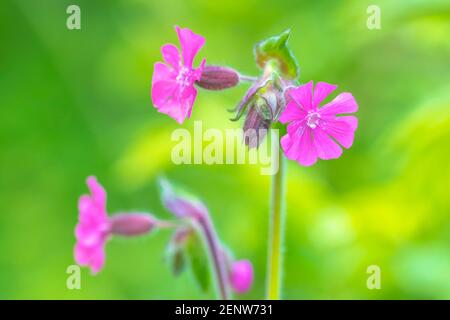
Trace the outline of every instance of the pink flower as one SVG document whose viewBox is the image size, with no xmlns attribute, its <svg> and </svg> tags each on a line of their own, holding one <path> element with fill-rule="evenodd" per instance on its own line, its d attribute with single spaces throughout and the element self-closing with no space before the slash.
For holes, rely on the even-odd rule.
<svg viewBox="0 0 450 320">
<path fill-rule="evenodd" d="M 358 106 L 352 94 L 347 92 L 339 94 L 335 99 L 319 108 L 319 105 L 337 86 L 323 82 L 318 82 L 313 90 L 313 82 L 311 81 L 306 84 L 290 90 L 288 93 L 291 99 L 279 119 L 281 123 L 290 123 L 287 127 L 287 134 L 281 138 L 280 142 L 283 150 L 287 158 L 296 161 L 304 166 L 310 166 L 314 164 L 318 158 L 325 160 L 339 158 L 342 153 L 341 145 L 345 148 L 350 148 L 354 139 L 354 133 L 357 128 L 358 122 L 356 116 L 342 116 L 338 117 L 337 115 L 354 113 L 358 110 Z"/>
<path fill-rule="evenodd" d="M 75 229 L 76 242 L 74 255 L 77 263 L 82 266 L 88 266 L 94 274 L 99 272 L 103 267 L 105 260 L 105 244 L 112 234 L 126 237 L 137 236 L 147 234 L 160 225 L 160 222 L 154 218 L 151 214 L 138 212 L 124 213 L 118 214 L 108 217 L 106 209 L 106 193 L 103 187 L 97 181 L 96 177 L 90 176 L 86 181 L 92 195 L 82 195 L 79 200 L 78 204 L 79 210 L 79 221 Z"/>
<path fill-rule="evenodd" d="M 246 260 L 240 260 L 232 263 L 231 267 L 230 278 L 231 286 L 235 292 L 241 294 L 247 292 L 251 288 L 253 281 L 253 267 L 250 261 Z"/>
<path fill-rule="evenodd" d="M 181 29 L 177 26 L 176 29 L 181 46 L 181 56 L 177 47 L 172 44 L 164 44 L 161 49 L 165 63 L 158 62 L 155 64 L 152 82 L 152 99 L 153 103 L 159 112 L 166 114 L 173 118 L 181 124 L 186 117 L 190 117 L 193 105 L 196 98 L 197 92 L 194 86 L 195 81 L 200 80 L 205 62 L 205 58 L 202 61 L 199 68 L 193 69 L 193 60 L 198 52 L 204 44 L 205 40 L 202 36 L 195 34 L 187 28 Z"/>
<path fill-rule="evenodd" d="M 106 211 L 106 193 L 102 186 L 97 181 L 95 177 L 91 176 L 87 178 L 87 184 L 92 195 L 82 195 L 79 200 L 78 204 L 79 212 L 79 221 L 75 230 L 75 234 L 77 242 L 75 246 L 75 259 L 77 263 L 82 266 L 89 266 L 94 274 L 102 270 L 105 260 L 105 245 L 109 235 L 110 227 L 110 223 Z"/>
</svg>

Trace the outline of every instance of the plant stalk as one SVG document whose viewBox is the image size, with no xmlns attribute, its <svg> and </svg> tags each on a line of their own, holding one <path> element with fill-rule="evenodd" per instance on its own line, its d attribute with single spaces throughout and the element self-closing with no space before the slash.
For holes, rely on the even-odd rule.
<svg viewBox="0 0 450 320">
<path fill-rule="evenodd" d="M 257 77 L 250 76 L 244 75 L 239 75 L 239 79 L 240 81 L 249 82 L 255 82 L 257 79 Z"/>
<path fill-rule="evenodd" d="M 270 300 L 279 300 L 281 297 L 281 284 L 282 274 L 283 252 L 284 233 L 285 211 L 285 180 L 286 160 L 282 152 L 281 147 L 279 147 L 278 151 L 279 171 L 272 176 L 270 208 L 269 235 L 268 273 L 267 280 L 267 287 L 266 298 Z"/>
<path fill-rule="evenodd" d="M 220 244 L 212 223 L 210 219 L 207 215 L 202 215 L 204 216 L 199 217 L 198 222 L 200 228 L 203 233 L 210 256 L 213 265 L 216 282 L 218 289 L 218 297 L 223 300 L 227 300 L 230 299 L 225 263 L 223 255 L 221 253 Z"/>
</svg>

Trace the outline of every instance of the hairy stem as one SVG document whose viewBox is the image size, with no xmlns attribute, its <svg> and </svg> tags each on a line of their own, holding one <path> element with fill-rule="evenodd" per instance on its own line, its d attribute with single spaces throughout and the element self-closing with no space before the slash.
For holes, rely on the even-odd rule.
<svg viewBox="0 0 450 320">
<path fill-rule="evenodd" d="M 267 287 L 266 298 L 270 300 L 276 300 L 280 299 L 282 271 L 283 253 L 284 230 L 285 210 L 285 180 L 285 158 L 280 147 L 279 146 L 278 151 L 279 169 L 277 173 L 272 176 L 271 193 L 269 232 L 269 243 L 268 266 Z"/>
<path fill-rule="evenodd" d="M 224 257 L 221 250 L 219 241 L 210 218 L 206 215 L 198 218 L 198 223 L 203 234 L 212 262 L 217 285 L 218 289 L 219 298 L 223 300 L 228 300 L 230 297 L 225 264 Z"/>
<path fill-rule="evenodd" d="M 257 77 L 243 75 L 239 75 L 239 79 L 240 81 L 251 82 L 255 82 L 257 79 Z"/>
</svg>

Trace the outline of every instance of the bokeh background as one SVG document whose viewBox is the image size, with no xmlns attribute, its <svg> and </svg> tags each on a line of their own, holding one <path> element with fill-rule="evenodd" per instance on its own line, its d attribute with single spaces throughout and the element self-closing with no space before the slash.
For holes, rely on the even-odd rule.
<svg viewBox="0 0 450 320">
<path fill-rule="evenodd" d="M 107 246 L 107 267 L 94 278 L 83 268 L 81 290 L 66 289 L 66 268 L 72 263 L 78 197 L 87 191 L 84 179 L 93 173 L 107 189 L 109 212 L 137 209 L 150 211 L 161 217 L 171 217 L 160 203 L 156 179 L 163 175 L 201 197 L 209 207 L 220 236 L 238 258 L 248 258 L 254 263 L 256 275 L 254 288 L 240 299 L 264 297 L 270 177 L 260 175 L 257 165 L 173 165 L 170 159 L 172 146 L 171 132 L 179 127 L 175 121 L 153 109 L 149 95 L 153 63 L 161 59 L 159 47 L 168 42 L 178 44 L 173 25 L 188 27 L 208 39 L 198 58 L 205 57 L 211 63 L 229 65 L 248 75 L 258 75 L 251 51 L 254 43 L 291 27 L 290 44 L 301 66 L 301 81 L 315 80 L 339 84 L 339 90 L 352 92 L 358 102 L 360 124 L 353 147 L 338 160 L 324 161 L 306 169 L 291 161 L 288 165 L 288 209 L 285 250 L 284 297 L 288 299 L 430 299 L 450 298 L 450 199 L 449 195 L 450 119 L 450 9 L 448 1 L 365 1 L 298 1 L 122 0 L 102 1 L 2 0 L 0 10 L 0 298 L 5 299 L 193 299 L 214 298 L 213 290 L 203 294 L 188 271 L 175 279 L 164 260 L 164 247 L 171 235 L 165 232 L 132 241 L 113 239 Z M 194 120 L 203 120 L 204 128 L 239 128 L 243 123 L 230 123 L 227 109 L 236 105 L 248 86 L 243 86 L 221 93 L 200 91 L 191 119 L 181 126 L 192 131 Z M 78 4 L 81 8 L 81 31 L 66 29 L 67 5 Z M 368 4 L 381 6 L 381 30 L 369 30 L 366 26 Z M 381 290 L 368 290 L 366 268 L 373 263 L 381 268 Z"/>
</svg>

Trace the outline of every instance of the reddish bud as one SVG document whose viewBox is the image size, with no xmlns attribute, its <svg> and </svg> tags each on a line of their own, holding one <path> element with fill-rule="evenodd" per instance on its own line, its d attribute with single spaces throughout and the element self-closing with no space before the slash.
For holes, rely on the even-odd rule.
<svg viewBox="0 0 450 320">
<path fill-rule="evenodd" d="M 244 142 L 250 149 L 258 147 L 264 139 L 272 121 L 267 119 L 256 105 L 251 107 L 247 114 L 244 124 Z"/>
<path fill-rule="evenodd" d="M 136 236 L 146 234 L 153 230 L 157 225 L 157 221 L 152 215 L 144 213 L 131 213 L 129 214 L 116 214 L 110 218 L 110 232 L 115 235 L 126 236 Z"/>
<path fill-rule="evenodd" d="M 202 219 L 208 215 L 208 211 L 204 204 L 192 197 L 187 195 L 188 194 L 181 195 L 180 192 L 176 192 L 171 184 L 166 179 L 161 179 L 160 182 L 161 192 L 161 196 L 164 206 L 178 218 L 183 218 L 187 217 L 197 219 Z"/>
<path fill-rule="evenodd" d="M 209 66 L 204 67 L 200 80 L 195 82 L 197 85 L 205 89 L 212 90 L 221 90 L 229 88 L 236 86 L 239 82 L 239 73 L 232 69 L 227 67 L 217 66 Z"/>
</svg>

